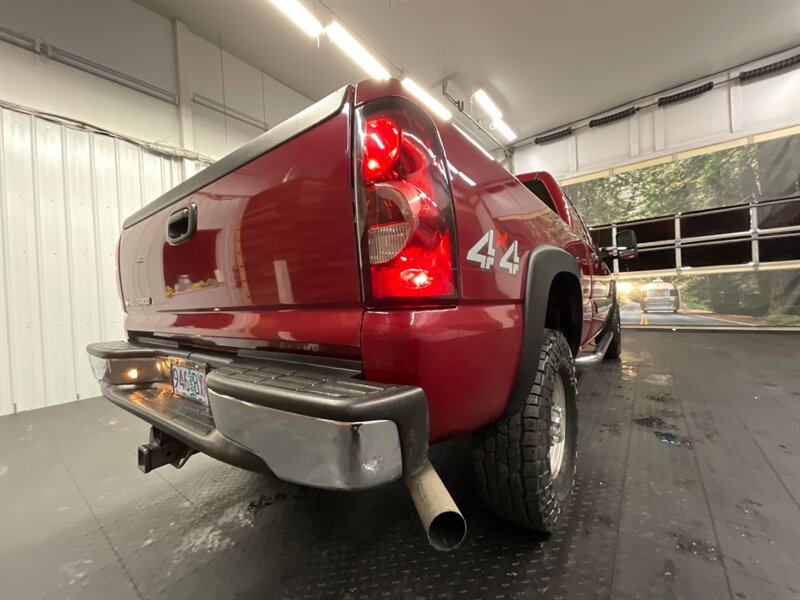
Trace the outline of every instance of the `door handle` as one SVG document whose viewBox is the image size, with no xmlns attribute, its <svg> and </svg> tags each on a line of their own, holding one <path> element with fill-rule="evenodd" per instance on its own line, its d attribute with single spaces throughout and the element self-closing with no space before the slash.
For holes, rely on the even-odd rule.
<svg viewBox="0 0 800 600">
<path fill-rule="evenodd" d="M 166 230 L 166 237 L 169 244 L 174 246 L 185 242 L 193 236 L 197 227 L 197 207 L 195 203 L 192 203 L 171 214 L 168 219 Z"/>
</svg>

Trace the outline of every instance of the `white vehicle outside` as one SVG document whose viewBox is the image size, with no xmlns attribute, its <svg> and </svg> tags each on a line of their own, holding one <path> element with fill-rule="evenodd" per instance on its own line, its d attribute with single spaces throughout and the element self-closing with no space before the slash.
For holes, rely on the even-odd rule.
<svg viewBox="0 0 800 600">
<path fill-rule="evenodd" d="M 646 313 L 652 311 L 667 311 L 675 313 L 680 309 L 680 295 L 676 286 L 657 277 L 655 280 L 640 287 L 640 306 L 642 311 Z"/>
</svg>

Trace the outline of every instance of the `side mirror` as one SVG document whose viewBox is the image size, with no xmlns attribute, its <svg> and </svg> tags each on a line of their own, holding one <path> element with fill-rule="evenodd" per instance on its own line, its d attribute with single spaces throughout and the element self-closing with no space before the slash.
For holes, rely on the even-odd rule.
<svg viewBox="0 0 800 600">
<path fill-rule="evenodd" d="M 638 248 L 635 233 L 631 230 L 624 230 L 617 233 L 615 246 L 603 248 L 599 251 L 602 258 L 617 258 L 623 260 L 631 259 L 638 256 Z"/>
<path fill-rule="evenodd" d="M 635 233 L 631 230 L 624 230 L 617 233 L 616 240 L 616 253 L 618 259 L 625 260 L 635 258 L 638 256 L 638 247 Z"/>
</svg>

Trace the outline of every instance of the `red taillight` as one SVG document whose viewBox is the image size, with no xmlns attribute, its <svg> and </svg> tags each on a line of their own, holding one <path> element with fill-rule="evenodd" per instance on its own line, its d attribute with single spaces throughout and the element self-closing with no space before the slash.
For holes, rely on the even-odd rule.
<svg viewBox="0 0 800 600">
<path fill-rule="evenodd" d="M 358 110 L 360 155 L 356 169 L 362 241 L 361 245 L 365 298 L 369 305 L 399 304 L 452 304 L 457 296 L 453 208 L 444 168 L 444 156 L 437 132 L 431 120 L 415 105 L 400 99 L 387 99 L 366 105 Z"/>
<path fill-rule="evenodd" d="M 401 142 L 401 131 L 398 125 L 390 118 L 375 118 L 367 121 L 363 147 L 363 174 L 366 179 L 375 179 L 386 173 L 395 163 L 399 157 Z"/>
</svg>

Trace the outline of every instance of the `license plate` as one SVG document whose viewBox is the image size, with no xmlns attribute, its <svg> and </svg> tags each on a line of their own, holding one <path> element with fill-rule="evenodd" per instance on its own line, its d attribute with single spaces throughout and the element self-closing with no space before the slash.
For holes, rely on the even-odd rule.
<svg viewBox="0 0 800 600">
<path fill-rule="evenodd" d="M 199 402 L 208 407 L 208 397 L 206 383 L 206 371 L 205 366 L 198 363 L 192 363 L 188 361 L 182 361 L 180 362 L 174 362 L 171 367 L 173 390 L 176 395 Z"/>
</svg>

